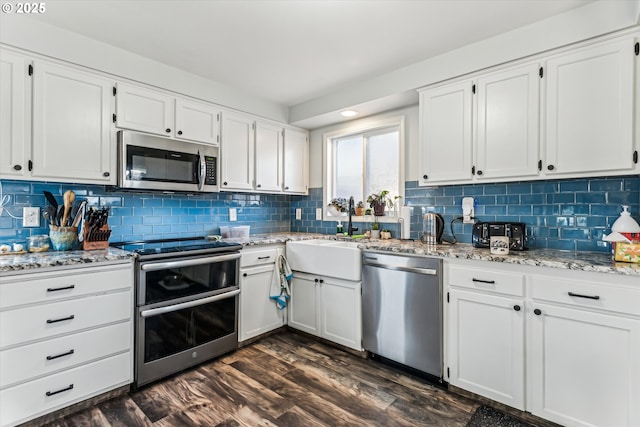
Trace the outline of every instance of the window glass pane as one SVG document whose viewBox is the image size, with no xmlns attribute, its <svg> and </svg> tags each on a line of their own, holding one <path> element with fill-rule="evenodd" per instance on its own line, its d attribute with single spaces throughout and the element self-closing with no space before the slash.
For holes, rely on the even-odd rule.
<svg viewBox="0 0 640 427">
<path fill-rule="evenodd" d="M 377 193 L 383 190 L 388 190 L 391 199 L 398 195 L 399 187 L 399 175 L 398 171 L 399 159 L 399 131 L 395 130 L 391 132 L 379 134 L 368 137 L 366 143 L 367 151 L 366 155 L 367 159 L 366 178 L 366 194 Z"/>
<path fill-rule="evenodd" d="M 363 170 L 363 140 L 361 136 L 357 136 L 335 141 L 335 180 L 334 193 L 332 197 L 339 197 L 348 198 L 353 195 L 356 201 L 364 199 L 362 194 L 364 177 Z"/>
</svg>

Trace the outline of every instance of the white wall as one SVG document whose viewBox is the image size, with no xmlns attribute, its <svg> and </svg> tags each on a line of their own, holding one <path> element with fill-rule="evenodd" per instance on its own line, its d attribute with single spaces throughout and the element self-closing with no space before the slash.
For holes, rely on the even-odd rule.
<svg viewBox="0 0 640 427">
<path fill-rule="evenodd" d="M 251 95 L 221 84 L 155 61 L 113 46 L 18 14 L 1 14 L 0 43 L 76 64 L 142 83 L 158 87 L 245 112 L 282 122 L 288 122 L 288 108 L 262 100 Z"/>
<path fill-rule="evenodd" d="M 394 110 L 360 119 L 353 120 L 348 122 L 316 129 L 310 132 L 310 188 L 314 188 L 323 187 L 323 134 L 327 132 L 333 131 L 352 126 L 365 126 L 369 123 L 372 123 L 384 118 L 396 117 L 402 115 L 405 117 L 405 180 L 417 180 L 419 176 L 419 137 L 418 106 L 417 105 L 395 110 Z"/>
</svg>

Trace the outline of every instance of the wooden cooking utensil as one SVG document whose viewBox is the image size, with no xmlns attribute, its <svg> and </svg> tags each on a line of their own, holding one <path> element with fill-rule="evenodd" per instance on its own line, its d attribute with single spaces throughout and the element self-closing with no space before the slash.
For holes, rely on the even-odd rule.
<svg viewBox="0 0 640 427">
<path fill-rule="evenodd" d="M 72 204 L 75 199 L 75 194 L 72 190 L 68 190 L 64 193 L 63 197 L 64 203 L 64 212 L 62 220 L 60 224 L 60 226 L 66 226 L 66 224 L 70 209 Z"/>
</svg>

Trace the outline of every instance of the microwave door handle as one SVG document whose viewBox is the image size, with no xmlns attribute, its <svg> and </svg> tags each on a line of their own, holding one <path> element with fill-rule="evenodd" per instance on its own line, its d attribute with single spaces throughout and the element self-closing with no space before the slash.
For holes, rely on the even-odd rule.
<svg viewBox="0 0 640 427">
<path fill-rule="evenodd" d="M 204 160 L 204 156 L 199 153 L 199 150 L 198 153 L 199 167 L 198 186 L 198 190 L 201 191 L 204 189 L 205 180 L 206 174 L 206 163 Z"/>
</svg>

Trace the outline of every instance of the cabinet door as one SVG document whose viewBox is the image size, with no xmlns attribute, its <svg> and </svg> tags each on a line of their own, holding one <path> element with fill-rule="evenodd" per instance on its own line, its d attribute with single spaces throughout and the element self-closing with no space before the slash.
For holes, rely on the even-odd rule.
<svg viewBox="0 0 640 427">
<path fill-rule="evenodd" d="M 545 173 L 548 175 L 613 171 L 630 171 L 634 170 L 633 155 L 633 114 L 634 68 L 633 39 L 588 48 L 551 59 L 547 62 L 546 71 L 547 80 Z"/>
<path fill-rule="evenodd" d="M 321 335 L 319 327 L 318 316 L 318 288 L 316 280 L 319 279 L 309 277 L 296 272 L 291 282 L 291 298 L 289 308 L 288 325 L 292 327 L 317 336 Z"/>
<path fill-rule="evenodd" d="M 640 426 L 640 320 L 620 317 L 581 310 L 534 303 L 533 308 L 541 314 L 530 313 L 531 327 L 529 350 L 529 365 L 528 392 L 531 396 L 531 413 L 566 426 Z"/>
<path fill-rule="evenodd" d="M 221 190 L 252 190 L 254 179 L 254 133 L 253 129 L 254 123 L 252 119 L 248 117 L 229 113 L 223 113 L 221 127 L 221 146 L 220 150 L 221 164 Z"/>
<path fill-rule="evenodd" d="M 530 177 L 538 175 L 539 119 L 539 89 L 540 81 L 538 64 L 528 64 L 528 65 L 481 77 L 476 82 L 477 121 L 476 144 L 476 175 L 478 179 L 487 179 L 507 177 Z"/>
<path fill-rule="evenodd" d="M 219 123 L 220 111 L 210 106 L 181 99 L 176 99 L 175 104 L 175 135 L 177 139 L 182 139 L 212 144 L 218 144 L 219 140 Z"/>
<path fill-rule="evenodd" d="M 290 193 L 295 193 L 308 194 L 309 167 L 308 133 L 291 129 L 285 129 L 284 134 L 284 191 Z"/>
<path fill-rule="evenodd" d="M 361 292 L 361 282 L 352 282 L 328 278 L 323 278 L 320 287 L 321 300 L 320 305 L 320 315 L 321 337 L 356 350 L 362 350 Z"/>
<path fill-rule="evenodd" d="M 522 299 L 511 298 L 457 290 L 451 290 L 449 307 L 449 353 L 450 383 L 456 386 L 519 409 L 524 410 L 524 305 Z"/>
<path fill-rule="evenodd" d="M 33 167 L 32 176 L 36 178 L 81 182 L 115 183 L 115 147 L 112 148 L 113 131 L 111 121 L 112 92 L 113 82 L 94 75 L 44 62 L 35 62 L 34 67 L 33 96 Z"/>
<path fill-rule="evenodd" d="M 174 110 L 174 98 L 166 94 L 124 84 L 117 83 L 116 108 L 116 127 L 167 136 L 173 136 Z"/>
<path fill-rule="evenodd" d="M 471 125 L 472 103 L 472 81 L 466 81 L 421 92 L 419 104 L 420 114 L 420 138 L 421 154 L 420 185 L 428 185 L 439 182 L 458 181 L 470 181 L 472 177 L 472 129 Z"/>
<path fill-rule="evenodd" d="M 256 183 L 255 188 L 260 191 L 281 192 L 282 188 L 283 160 L 283 140 L 282 142 L 283 128 L 263 123 L 257 122 L 256 127 L 255 154 L 255 179 Z"/>
<path fill-rule="evenodd" d="M 271 264 L 265 266 L 243 269 L 240 279 L 240 298 L 239 341 L 243 341 L 257 336 L 280 327 L 284 325 L 284 310 L 279 310 L 276 306 L 275 302 L 270 298 L 270 291 L 272 282 L 278 280 L 278 276 L 275 272 L 275 264 Z M 279 289 L 278 285 L 275 289 Z"/>
<path fill-rule="evenodd" d="M 29 62 L 27 58 L 5 51 L 0 51 L 0 175 L 10 178 L 16 178 L 30 175 L 27 166 L 30 154 L 29 150 L 30 146 L 27 135 L 28 111 L 26 107 L 27 93 L 27 69 Z"/>
</svg>

